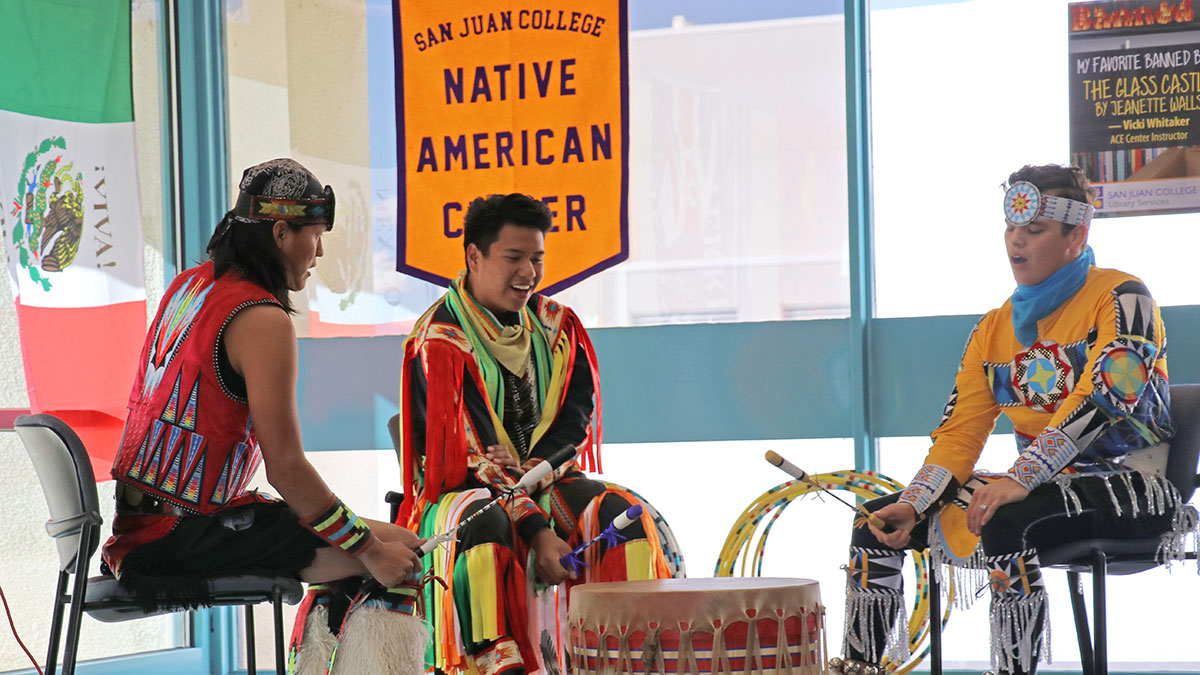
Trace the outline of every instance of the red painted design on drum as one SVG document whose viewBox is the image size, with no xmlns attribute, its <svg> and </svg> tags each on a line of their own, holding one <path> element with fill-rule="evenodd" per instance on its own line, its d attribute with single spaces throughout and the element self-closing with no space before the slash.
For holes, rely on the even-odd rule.
<svg viewBox="0 0 1200 675">
<path fill-rule="evenodd" d="M 573 587 L 570 600 L 571 628 L 568 632 L 569 656 L 576 675 L 593 675 L 610 672 L 671 674 L 746 673 L 814 675 L 824 672 L 825 640 L 824 612 L 817 582 L 805 579 L 752 578 L 672 579 L 589 584 Z M 620 636 L 611 628 L 617 624 L 628 624 L 628 632 Z"/>
<path fill-rule="evenodd" d="M 757 637 L 759 656 L 747 658 L 746 653 L 751 621 L 735 621 L 722 626 L 719 620 L 713 622 L 713 629 L 721 636 L 729 670 L 735 673 L 788 668 L 786 663 L 777 663 L 780 638 L 779 621 L 773 618 L 754 621 Z M 649 634 L 642 630 L 634 630 L 627 638 L 634 669 L 650 672 L 658 668 L 657 663 L 641 663 L 644 654 L 663 659 L 664 673 L 686 673 L 689 669 L 687 662 L 680 663 L 681 632 L 689 631 L 689 623 L 680 622 L 681 630 L 666 630 Z M 792 667 L 819 664 L 820 623 L 815 612 L 799 616 L 789 616 L 782 622 Z M 623 671 L 620 661 L 620 637 L 609 634 L 605 640 L 606 664 L 601 664 L 597 657 L 601 637 L 594 631 L 572 628 L 572 644 L 585 646 L 583 650 L 576 649 L 575 661 L 578 672 L 594 673 Z M 690 634 L 691 646 L 700 674 L 725 670 L 713 662 L 714 632 L 699 626 Z M 753 609 L 745 614 L 755 614 Z"/>
</svg>

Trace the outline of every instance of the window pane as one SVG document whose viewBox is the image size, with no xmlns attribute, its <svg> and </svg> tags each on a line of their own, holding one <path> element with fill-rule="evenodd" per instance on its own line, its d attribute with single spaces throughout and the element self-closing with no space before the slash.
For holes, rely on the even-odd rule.
<svg viewBox="0 0 1200 675">
<path fill-rule="evenodd" d="M 847 439 L 628 444 L 605 444 L 603 451 L 604 473 L 592 476 L 627 487 L 647 499 L 667 521 L 679 542 L 689 577 L 711 577 L 723 542 L 740 514 L 760 495 L 789 478 L 762 458 L 766 450 L 773 449 L 813 474 L 853 467 L 853 444 Z M 831 630 L 842 623 L 842 591 L 845 581 L 840 566 L 844 564 L 852 516 L 845 506 L 809 496 L 788 509 L 774 526 L 765 557 L 763 575 L 818 579 L 828 612 L 826 621 Z M 350 508 L 364 517 L 387 520 L 388 510 L 381 496 L 388 490 L 400 490 L 399 467 L 392 450 L 369 451 L 309 452 L 307 456 L 335 493 L 343 496 Z M 257 662 L 274 663 L 271 615 L 264 609 L 255 615 Z M 272 491 L 261 470 L 249 487 Z M 295 606 L 284 606 L 285 630 L 290 630 L 295 616 Z"/>
<path fill-rule="evenodd" d="M 395 271 L 397 165 L 395 151 L 394 60 L 392 42 L 391 3 L 386 0 L 353 0 L 349 2 L 282 3 L 229 2 L 226 6 L 226 33 L 230 143 L 230 195 L 234 196 L 243 168 L 277 157 L 294 157 L 333 187 L 338 197 L 336 226 L 324 239 L 324 255 L 303 293 L 293 293 L 298 336 L 404 334 L 442 290 Z"/>
<path fill-rule="evenodd" d="M 1196 214 L 1175 214 L 1168 215 L 1097 219 L 1091 229 L 1089 241 L 1095 252 L 1098 266 L 1120 269 L 1141 278 L 1145 283 L 1160 306 L 1200 304 L 1200 284 L 1195 283 L 1194 264 L 1194 252 L 1200 248 L 1200 232 Z M 1147 245 L 1130 245 L 1133 238 Z M 1166 326 L 1170 336 L 1170 326 Z"/>
<path fill-rule="evenodd" d="M 1002 183 L 1012 171 L 1025 164 L 1068 162 L 1067 13 L 1061 5 L 1048 12 L 1043 0 L 975 0 L 968 2 L 875 11 L 871 18 L 872 51 L 875 244 L 878 315 L 884 317 L 981 313 L 1001 304 L 1016 287 L 1003 249 Z M 1162 305 L 1200 303 L 1200 287 L 1191 280 L 1189 254 L 1200 242 L 1194 215 L 1096 219 L 1090 235 L 1099 266 L 1116 267 L 1143 278 Z M 937 40 L 912 39 L 914 35 L 939 35 Z M 1031 72 L 1024 64 L 1038 64 Z"/>
<path fill-rule="evenodd" d="M 165 223 L 163 193 L 164 170 L 162 164 L 163 139 L 161 126 L 163 94 L 161 88 L 162 75 L 160 67 L 159 36 L 161 25 L 161 3 L 157 0 L 133 0 L 131 9 L 133 22 L 131 33 L 134 106 L 140 203 L 142 221 L 143 251 L 148 326 L 164 290 L 164 264 L 163 241 Z"/>
<path fill-rule="evenodd" d="M 631 252 L 629 261 L 558 295 L 594 326 L 842 317 L 849 315 L 845 123 L 844 118 L 843 27 L 840 15 L 632 32 L 630 41 L 631 159 Z M 795 68 L 795 64 L 822 63 L 822 68 Z"/>
<path fill-rule="evenodd" d="M 558 295 L 592 327 L 671 323 L 841 317 L 849 314 L 843 44 L 840 15 L 630 33 L 630 260 Z M 338 224 L 325 240 L 325 254 L 305 291 L 296 298 L 300 336 L 401 334 L 441 292 L 439 288 L 395 272 L 396 130 L 391 4 L 386 0 L 302 4 L 228 3 L 226 16 L 228 59 L 231 189 L 245 167 L 273 157 L 292 156 L 311 168 L 339 194 Z M 339 57 L 331 60 L 323 46 L 336 46 Z M 821 63 L 822 68 L 795 68 L 797 63 Z M 556 234 L 546 241 L 552 256 Z"/>
<path fill-rule="evenodd" d="M 847 439 L 795 440 L 611 444 L 604 446 L 604 479 L 624 485 L 644 497 L 666 518 L 680 545 L 689 577 L 712 577 L 723 544 L 741 515 L 761 495 L 791 478 L 764 460 L 763 454 L 772 449 L 812 475 L 853 468 L 853 442 Z M 826 614 L 825 622 L 832 649 L 840 649 L 840 628 L 843 624 L 845 575 L 840 567 L 846 563 L 853 513 L 830 498 L 808 495 L 793 501 L 773 525 L 763 557 L 762 577 L 802 577 L 818 581 Z M 840 491 L 838 495 L 851 502 L 852 494 Z M 752 537 L 751 545 L 756 547 L 761 530 Z M 747 576 L 753 567 L 747 562 Z"/>
<path fill-rule="evenodd" d="M 878 316 L 905 316 L 979 313 L 1001 304 L 1015 286 L 1004 255 L 1000 181 L 1021 164 L 1063 161 L 1067 155 L 1067 87 L 1038 87 L 1035 101 L 1014 102 L 1010 86 L 1018 63 L 1037 63 L 1036 80 L 1055 77 L 1054 67 L 1066 68 L 1066 11 L 1059 7 L 1060 21 L 1048 20 L 1044 5 L 1036 0 L 988 0 L 871 12 L 875 246 Z M 938 34 L 938 40 L 917 40 L 914 35 Z"/>
<path fill-rule="evenodd" d="M 603 448 L 603 472 L 599 477 L 625 486 L 645 497 L 669 522 L 682 548 L 690 577 L 712 576 L 723 541 L 742 511 L 767 490 L 791 479 L 762 458 L 767 450 L 773 450 L 812 474 L 853 468 L 853 444 L 847 439 L 822 439 L 818 440 L 790 440 L 607 444 Z M 772 556 L 791 563 L 803 562 L 803 568 L 784 576 L 815 576 L 821 571 L 789 554 L 771 549 Z M 789 551 L 796 543 L 790 534 L 780 534 L 770 541 Z M 815 520 L 806 526 L 818 527 L 818 531 L 802 533 L 803 538 L 824 541 L 824 528 Z"/>
</svg>

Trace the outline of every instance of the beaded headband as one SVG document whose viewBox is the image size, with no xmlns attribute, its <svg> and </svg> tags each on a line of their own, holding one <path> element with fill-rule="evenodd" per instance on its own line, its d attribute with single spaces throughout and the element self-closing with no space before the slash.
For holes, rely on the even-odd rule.
<svg viewBox="0 0 1200 675">
<path fill-rule="evenodd" d="M 335 198 L 332 188 L 327 185 L 324 189 L 324 197 L 319 199 L 289 199 L 249 194 L 241 191 L 232 214 L 244 222 L 272 222 L 278 220 L 302 225 L 325 224 L 327 232 L 332 229 L 335 210 Z"/>
<path fill-rule="evenodd" d="M 1018 227 L 1025 226 L 1040 217 L 1074 226 L 1089 224 L 1094 212 L 1094 207 L 1086 203 L 1062 197 L 1043 195 L 1035 185 L 1026 181 L 1018 181 L 1008 188 L 1004 196 L 1004 212 L 1006 223 Z"/>
</svg>

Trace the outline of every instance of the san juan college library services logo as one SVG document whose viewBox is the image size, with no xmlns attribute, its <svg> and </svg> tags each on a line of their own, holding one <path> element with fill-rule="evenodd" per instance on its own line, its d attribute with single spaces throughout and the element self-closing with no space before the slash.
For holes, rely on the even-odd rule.
<svg viewBox="0 0 1200 675">
<path fill-rule="evenodd" d="M 15 220 L 11 236 L 16 249 L 19 264 L 46 292 L 52 288 L 51 277 L 73 263 L 77 256 L 83 231 L 84 209 L 82 172 L 73 172 L 74 162 L 63 160 L 67 142 L 60 136 L 45 138 L 26 157 L 19 179 L 11 213 Z"/>
</svg>

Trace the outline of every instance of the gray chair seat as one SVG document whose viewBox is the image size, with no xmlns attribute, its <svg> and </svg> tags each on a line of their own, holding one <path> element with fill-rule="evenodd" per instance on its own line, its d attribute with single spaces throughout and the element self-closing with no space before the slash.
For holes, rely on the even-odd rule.
<svg viewBox="0 0 1200 675">
<path fill-rule="evenodd" d="M 210 591 L 203 597 L 203 606 L 239 606 L 261 602 L 264 597 L 272 596 L 277 587 L 282 601 L 287 604 L 296 604 L 302 599 L 304 592 L 301 582 L 290 577 L 264 577 L 245 575 L 214 578 L 209 583 Z M 165 606 L 154 612 L 146 613 L 135 604 L 135 593 L 112 576 L 104 575 L 89 578 L 85 595 L 86 613 L 98 621 L 107 622 L 119 622 L 142 617 L 176 612 L 186 608 Z"/>
<path fill-rule="evenodd" d="M 1093 564 L 1092 554 L 1095 549 L 1103 550 L 1108 558 L 1106 573 L 1110 575 L 1124 575 L 1138 573 L 1159 566 L 1155 560 L 1161 539 L 1157 537 L 1137 539 L 1094 539 L 1078 541 L 1038 553 L 1043 566 L 1078 572 L 1091 572 Z"/>
</svg>

